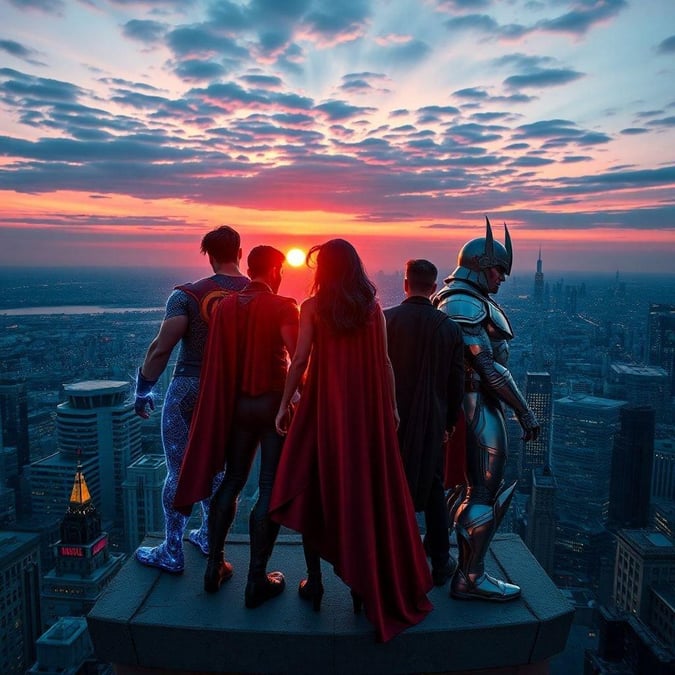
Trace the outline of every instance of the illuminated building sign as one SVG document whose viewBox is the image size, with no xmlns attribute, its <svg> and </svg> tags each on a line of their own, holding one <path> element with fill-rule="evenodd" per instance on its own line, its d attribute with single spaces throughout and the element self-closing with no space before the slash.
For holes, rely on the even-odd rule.
<svg viewBox="0 0 675 675">
<path fill-rule="evenodd" d="M 102 539 L 95 544 L 92 548 L 92 555 L 95 555 L 104 548 L 107 544 L 107 537 L 103 537 Z"/>
<path fill-rule="evenodd" d="M 61 546 L 59 549 L 59 555 L 67 557 L 84 557 L 84 548 L 77 546 Z"/>
</svg>

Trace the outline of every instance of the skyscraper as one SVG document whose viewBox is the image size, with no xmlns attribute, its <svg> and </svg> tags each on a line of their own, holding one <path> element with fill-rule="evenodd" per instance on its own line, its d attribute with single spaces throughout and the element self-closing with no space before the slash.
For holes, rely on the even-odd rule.
<svg viewBox="0 0 675 675">
<path fill-rule="evenodd" d="M 549 466 L 532 468 L 532 491 L 528 506 L 527 528 L 525 540 L 527 546 L 544 569 L 549 575 L 553 575 L 556 527 L 555 502 L 557 487 L 556 480 Z"/>
<path fill-rule="evenodd" d="M 63 386 L 68 399 L 57 406 L 57 424 L 58 452 L 31 465 L 29 470 L 34 510 L 45 509 L 53 514 L 67 498 L 69 487 L 77 462 L 81 461 L 95 502 L 99 505 L 103 521 L 121 529 L 123 522 L 122 484 L 126 477 L 126 469 L 141 455 L 141 420 L 134 412 L 132 402 L 128 401 L 130 383 L 118 381 L 85 381 Z"/>
<path fill-rule="evenodd" d="M 534 280 L 534 301 L 536 306 L 541 307 L 544 303 L 544 275 L 542 269 L 541 248 L 540 246 L 539 252 Z"/>
<path fill-rule="evenodd" d="M 675 441 L 671 439 L 659 439 L 654 441 L 654 455 L 651 492 L 653 499 L 675 501 Z"/>
<path fill-rule="evenodd" d="M 675 305 L 669 304 L 651 303 L 649 307 L 648 320 L 648 329 L 649 337 L 648 356 L 649 364 L 660 366 L 665 369 L 669 377 L 670 391 L 671 395 L 675 395 Z"/>
<path fill-rule="evenodd" d="M 1 379 L 0 384 L 0 421 L 2 425 L 2 446 L 15 449 L 14 460 L 15 465 L 6 477 L 9 487 L 14 490 L 17 514 L 29 513 L 30 502 L 22 489 L 22 479 L 24 468 L 30 461 L 30 454 L 28 424 L 28 403 L 26 386 L 25 381 Z"/>
<path fill-rule="evenodd" d="M 162 492 L 167 469 L 164 455 L 154 454 L 145 454 L 128 467 L 126 479 L 123 484 L 125 530 L 125 548 L 128 553 L 134 552 L 146 534 L 150 532 L 160 532 L 164 530 L 164 515 L 162 503 Z"/>
<path fill-rule="evenodd" d="M 551 434 L 552 399 L 552 378 L 548 372 L 528 372 L 526 376 L 525 393 L 526 400 L 535 414 L 540 424 L 540 433 L 538 439 L 525 442 L 521 441 L 520 462 L 520 468 L 519 473 L 522 485 L 518 488 L 527 492 L 531 489 L 532 469 L 542 467 L 548 463 Z"/>
<path fill-rule="evenodd" d="M 614 580 L 614 601 L 617 609 L 633 614 L 649 625 L 651 616 L 653 599 L 651 589 L 654 584 L 658 584 L 657 589 L 667 585 L 672 589 L 675 584 L 675 540 L 659 532 L 652 532 L 645 530 L 620 530 L 617 536 L 617 549 Z"/>
<path fill-rule="evenodd" d="M 56 567 L 44 576 L 42 594 L 45 626 L 53 625 L 62 616 L 84 616 L 91 608 L 103 589 L 120 569 L 124 556 L 120 554 L 112 554 L 109 549 L 107 533 L 102 531 L 99 513 L 93 503 L 80 465 L 77 469 L 67 510 L 61 525 L 61 538 L 55 545 Z"/>
<path fill-rule="evenodd" d="M 9 531 L 0 531 L 0 673 L 6 674 L 17 673 L 22 675 L 35 659 L 35 642 L 41 632 L 40 607 L 40 588 L 39 537 L 31 534 Z"/>
<path fill-rule="evenodd" d="M 642 528 L 648 526 L 654 446 L 655 410 L 648 406 L 626 406 L 620 410 L 620 429 L 615 438 L 612 454 L 608 522 L 611 528 Z"/>
<path fill-rule="evenodd" d="M 583 395 L 573 395 L 555 401 L 552 426 L 551 463 L 558 485 L 557 500 L 558 520 L 556 536 L 556 571 L 574 578 L 576 583 L 589 583 L 596 588 L 599 584 L 602 565 L 606 556 L 611 556 L 611 539 L 605 528 L 608 513 L 611 458 L 614 439 L 619 430 L 619 412 L 626 402 Z"/>
<path fill-rule="evenodd" d="M 599 524 L 605 524 L 608 513 L 611 458 L 615 437 L 620 428 L 620 410 L 627 402 L 579 394 L 558 399 L 554 403 L 551 455 L 552 468 L 556 476 L 559 488 L 558 509 L 561 518 Z"/>
<path fill-rule="evenodd" d="M 668 375 L 662 367 L 628 364 L 615 362 L 610 364 L 604 388 L 605 393 L 608 397 L 626 401 L 630 404 L 636 406 L 650 406 L 655 409 L 656 423 L 669 423 L 671 416 L 670 385 Z"/>
</svg>

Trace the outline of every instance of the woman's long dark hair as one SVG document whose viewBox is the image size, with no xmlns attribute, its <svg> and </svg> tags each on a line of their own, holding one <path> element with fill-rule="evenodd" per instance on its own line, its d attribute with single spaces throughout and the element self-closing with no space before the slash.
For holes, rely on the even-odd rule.
<svg viewBox="0 0 675 675">
<path fill-rule="evenodd" d="M 317 312 L 320 318 L 325 321 L 338 332 L 347 332 L 365 324 L 375 303 L 376 287 L 367 276 L 357 252 L 350 243 L 342 239 L 333 239 L 323 244 L 312 247 L 307 255 L 307 263 L 310 267 L 316 260 L 316 268 L 312 290 L 317 299 Z"/>
</svg>

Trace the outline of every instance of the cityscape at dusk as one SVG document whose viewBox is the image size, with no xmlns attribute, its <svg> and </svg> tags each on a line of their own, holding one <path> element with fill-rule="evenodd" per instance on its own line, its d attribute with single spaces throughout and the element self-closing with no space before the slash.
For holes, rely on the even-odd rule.
<svg viewBox="0 0 675 675">
<path fill-rule="evenodd" d="M 540 246 L 546 253 L 548 270 L 663 273 L 672 270 L 675 172 L 672 149 L 675 145 L 675 7 L 671 1 L 569 0 L 496 2 L 491 0 L 344 0 L 242 1 L 2 0 L 0 95 L 4 123 L 0 143 L 0 261 L 3 265 L 186 266 L 200 265 L 195 243 L 208 228 L 227 222 L 241 231 L 245 250 L 259 243 L 305 248 L 338 234 L 354 242 L 369 269 L 393 271 L 408 257 L 432 256 L 449 268 L 460 245 L 481 230 L 485 213 L 497 224 L 508 222 L 516 246 L 515 271 L 533 268 Z"/>
<path fill-rule="evenodd" d="M 530 672 L 543 675 L 673 675 L 675 671 L 675 42 L 675 2 L 664 0 L 0 0 L 0 555 L 0 673 L 94 675 L 195 672 L 358 673 Z M 224 548 L 235 572 L 215 597 L 204 572 L 210 540 L 198 505 L 186 521 L 176 519 L 173 494 L 197 396 L 213 300 L 247 285 L 234 263 L 200 254 L 204 234 L 226 224 L 241 234 L 242 274 L 251 248 L 264 243 L 282 250 L 286 264 L 261 286 L 301 302 L 311 294 L 315 264 L 305 265 L 308 249 L 338 236 L 354 244 L 384 310 L 403 303 L 405 260 L 422 257 L 437 265 L 439 290 L 456 266 L 463 243 L 486 234 L 486 215 L 499 252 L 473 257 L 486 267 L 458 274 L 461 312 L 484 312 L 478 320 L 440 308 L 456 321 L 464 348 L 456 399 L 496 408 L 502 447 L 465 441 L 464 449 L 482 447 L 486 485 L 500 460 L 505 510 L 458 465 L 436 480 L 444 514 L 456 514 L 454 475 L 477 499 L 494 537 L 484 544 L 485 570 L 517 594 L 504 603 L 466 582 L 470 597 L 453 594 L 458 575 L 447 562 L 440 583 L 429 548 L 426 509 L 416 515 L 433 580 L 430 614 L 384 645 L 374 641 L 368 602 L 362 614 L 343 576 L 324 559 L 325 606 L 297 589 L 313 574 L 299 534 L 289 526 L 257 554 L 286 575 L 287 588 L 251 614 L 246 564 L 254 559 L 253 508 L 261 499 L 259 451 L 234 511 Z M 473 549 L 459 519 L 448 528 L 459 571 Z M 368 508 L 360 490 L 351 495 L 360 535 Z M 470 363 L 482 349 L 498 378 Z M 156 345 L 166 325 L 175 342 L 162 352 Z M 234 257 L 237 235 L 222 227 Z M 357 448 L 350 418 L 347 447 Z M 411 506 L 412 544 L 419 544 Z"/>
</svg>

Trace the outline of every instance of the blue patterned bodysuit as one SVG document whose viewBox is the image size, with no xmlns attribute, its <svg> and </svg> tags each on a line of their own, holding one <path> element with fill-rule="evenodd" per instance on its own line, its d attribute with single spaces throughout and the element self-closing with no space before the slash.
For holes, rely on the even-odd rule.
<svg viewBox="0 0 675 675">
<path fill-rule="evenodd" d="M 137 558 L 143 562 L 172 571 L 181 571 L 183 564 L 182 540 L 188 518 L 176 511 L 173 505 L 179 474 L 186 445 L 193 411 L 197 401 L 201 363 L 207 337 L 208 328 L 196 299 L 184 291 L 176 288 L 167 300 L 165 319 L 186 315 L 188 319 L 188 328 L 180 343 L 179 352 L 173 378 L 166 393 L 162 413 L 162 440 L 167 466 L 167 474 L 163 488 L 162 499 L 166 530 L 166 541 L 152 552 L 144 547 L 137 552 Z M 202 524 L 198 531 L 190 532 L 190 540 L 206 552 L 209 499 L 201 502 Z M 226 290 L 237 291 L 244 287 L 249 281 L 247 277 L 236 277 L 217 274 L 210 277 Z M 214 490 L 218 488 L 222 479 L 222 472 L 214 480 Z"/>
</svg>

